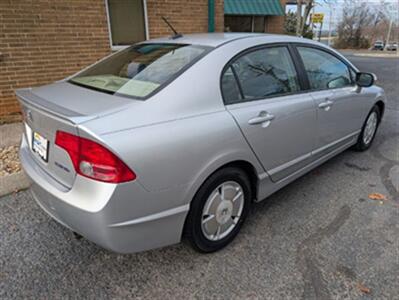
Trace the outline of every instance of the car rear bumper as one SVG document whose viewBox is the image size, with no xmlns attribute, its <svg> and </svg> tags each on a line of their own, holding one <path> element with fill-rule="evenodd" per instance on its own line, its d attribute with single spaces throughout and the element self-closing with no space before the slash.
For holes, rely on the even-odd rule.
<svg viewBox="0 0 399 300">
<path fill-rule="evenodd" d="M 45 212 L 60 223 L 106 249 L 121 253 L 129 253 L 147 250 L 180 242 L 183 227 L 189 206 L 179 201 L 180 190 L 171 190 L 160 192 L 150 192 L 146 190 L 136 181 L 117 185 L 99 182 L 77 175 L 73 187 L 69 190 L 57 182 L 49 175 L 33 160 L 31 151 L 23 137 L 20 153 L 21 162 L 24 169 L 33 182 L 31 189 L 34 198 Z"/>
</svg>

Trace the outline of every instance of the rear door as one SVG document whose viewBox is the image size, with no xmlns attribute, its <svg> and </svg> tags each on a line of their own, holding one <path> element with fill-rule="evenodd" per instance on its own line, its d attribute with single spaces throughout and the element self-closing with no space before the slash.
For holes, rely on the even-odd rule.
<svg viewBox="0 0 399 300">
<path fill-rule="evenodd" d="M 305 69 L 309 82 L 311 93 L 316 102 L 317 108 L 317 134 L 316 149 L 315 153 L 322 155 L 342 146 L 351 141 L 360 129 L 363 122 L 366 107 L 365 105 L 364 96 L 360 94 L 354 79 L 354 72 L 346 63 L 336 56 L 325 50 L 312 47 L 302 46 L 298 46 L 297 48 Z"/>
<path fill-rule="evenodd" d="M 254 152 L 273 181 L 278 181 L 288 176 L 308 164 L 311 160 L 311 153 L 314 147 L 315 137 L 316 113 L 313 98 L 302 91 L 302 85 L 295 64 L 292 59 L 289 47 L 285 45 L 273 45 L 249 50 L 236 57 L 225 69 L 222 79 L 222 91 L 227 110 L 231 113 Z"/>
</svg>

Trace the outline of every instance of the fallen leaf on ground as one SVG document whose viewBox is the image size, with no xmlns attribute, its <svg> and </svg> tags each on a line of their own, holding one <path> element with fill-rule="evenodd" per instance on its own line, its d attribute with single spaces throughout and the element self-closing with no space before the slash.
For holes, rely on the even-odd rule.
<svg viewBox="0 0 399 300">
<path fill-rule="evenodd" d="M 367 287 L 360 283 L 358 283 L 357 286 L 358 289 L 362 292 L 366 294 L 372 293 L 371 292 L 370 288 Z"/>
<path fill-rule="evenodd" d="M 373 194 L 369 194 L 368 197 L 373 200 L 387 200 L 386 196 L 382 194 L 378 193 L 371 193 Z"/>
</svg>

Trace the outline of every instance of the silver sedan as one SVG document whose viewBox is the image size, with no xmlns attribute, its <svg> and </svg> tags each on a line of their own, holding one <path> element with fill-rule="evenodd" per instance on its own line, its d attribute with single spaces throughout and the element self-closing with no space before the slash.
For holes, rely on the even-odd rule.
<svg viewBox="0 0 399 300">
<path fill-rule="evenodd" d="M 23 167 L 34 183 L 31 188 L 34 197 L 43 210 L 60 223 L 107 249 L 123 253 L 136 252 L 177 243 L 186 237 L 198 251 L 209 252 L 219 250 L 234 239 L 246 219 L 250 205 L 261 200 L 332 157 L 350 147 L 363 151 L 370 147 L 384 113 L 385 97 L 382 89 L 374 85 L 375 75 L 362 72 L 336 51 L 311 40 L 279 35 L 218 33 L 189 35 L 147 41 L 134 45 L 109 56 L 65 80 L 37 88 L 20 89 L 16 91 L 24 115 L 25 129 L 20 154 Z"/>
</svg>

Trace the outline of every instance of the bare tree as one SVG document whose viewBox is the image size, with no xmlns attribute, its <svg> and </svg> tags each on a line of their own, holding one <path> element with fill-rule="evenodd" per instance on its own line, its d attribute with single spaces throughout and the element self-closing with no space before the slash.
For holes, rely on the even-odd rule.
<svg viewBox="0 0 399 300">
<path fill-rule="evenodd" d="M 383 13 L 379 10 L 375 15 L 372 21 L 369 25 L 366 25 L 363 31 L 363 33 L 364 37 L 369 38 L 371 42 L 372 41 L 379 39 L 383 40 L 386 32 L 386 27 L 387 29 L 389 25 L 389 21 L 386 17 L 384 13 Z"/>
<path fill-rule="evenodd" d="M 366 48 L 370 45 L 370 40 L 366 38 L 363 34 L 367 26 L 373 22 L 373 15 L 368 5 L 362 1 L 355 1 L 346 1 L 342 11 L 342 18 L 337 28 L 338 32 L 338 38 L 335 43 L 335 46 L 341 48 Z"/>
<path fill-rule="evenodd" d="M 396 11 L 394 3 L 383 0 L 366 3 L 364 1 L 356 0 L 351 1 L 347 0 L 344 6 L 342 19 L 339 24 L 338 29 L 339 38 L 336 41 L 335 46 L 340 47 L 360 47 L 364 48 L 369 44 L 378 40 L 384 41 L 385 42 L 398 40 L 399 21 L 397 15 L 397 9 L 398 5 L 396 2 Z"/>
</svg>

